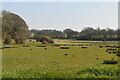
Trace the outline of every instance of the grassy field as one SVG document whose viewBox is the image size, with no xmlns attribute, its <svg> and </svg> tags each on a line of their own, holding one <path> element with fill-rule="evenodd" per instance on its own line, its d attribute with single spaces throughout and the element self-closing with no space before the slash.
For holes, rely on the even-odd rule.
<svg viewBox="0 0 120 80">
<path fill-rule="evenodd" d="M 117 43 L 115 42 L 108 42 L 104 43 L 100 42 L 94 43 L 92 42 L 88 43 L 80 43 L 80 42 L 77 44 L 70 44 L 66 43 L 65 45 L 63 44 L 59 44 L 61 45 L 57 47 L 58 46 L 51 46 L 54 44 L 45 44 L 46 48 L 45 50 L 45 47 L 36 47 L 36 45 L 44 45 L 42 44 L 36 43 L 38 44 L 29 44 L 28 43 L 29 47 L 22 47 L 24 46 L 19 44 L 9 45 L 2 45 L 5 46 L 10 46 L 19 47 L 17 48 L 7 48 L 2 50 L 3 62 L 3 78 L 114 78 L 118 77 L 118 64 L 112 64 L 114 65 L 106 64 L 102 64 L 104 60 L 110 60 L 114 58 L 116 60 L 118 60 L 118 57 L 114 54 L 110 54 L 106 53 L 106 47 L 101 48 L 100 49 L 98 45 L 117 45 Z M 60 49 L 60 46 L 65 46 L 67 46 L 71 49 Z M 83 49 L 82 46 L 79 46 L 79 44 L 83 44 L 83 46 L 87 46 L 89 48 Z M 93 46 L 88 46 L 91 45 Z M 68 55 L 65 55 L 66 54 Z"/>
</svg>

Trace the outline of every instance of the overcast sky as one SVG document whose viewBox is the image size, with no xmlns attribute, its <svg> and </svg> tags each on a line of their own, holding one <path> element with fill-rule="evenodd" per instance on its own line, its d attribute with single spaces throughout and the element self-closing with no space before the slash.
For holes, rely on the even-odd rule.
<svg viewBox="0 0 120 80">
<path fill-rule="evenodd" d="M 81 31 L 84 27 L 91 27 L 95 28 L 99 27 L 102 28 L 106 28 L 108 27 L 113 29 L 117 29 L 118 27 L 118 3 L 116 2 L 4 2 L 2 5 L 2 9 L 12 12 L 19 15 L 20 16 L 25 20 L 29 27 L 29 29 L 40 29 L 38 30 L 45 29 L 52 29 L 63 30 L 67 28 L 70 28 L 77 31 Z"/>
</svg>

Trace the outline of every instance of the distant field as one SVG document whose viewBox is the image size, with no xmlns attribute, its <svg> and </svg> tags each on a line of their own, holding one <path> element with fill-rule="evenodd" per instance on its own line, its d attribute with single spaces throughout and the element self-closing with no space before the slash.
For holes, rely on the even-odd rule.
<svg viewBox="0 0 120 80">
<path fill-rule="evenodd" d="M 13 46 L 17 48 L 7 48 L 3 49 L 3 72 L 3 78 L 95 78 L 114 78 L 118 77 L 118 64 L 112 64 L 114 65 L 106 64 L 102 64 L 104 60 L 110 60 L 114 58 L 116 60 L 118 60 L 118 57 L 114 54 L 108 54 L 106 51 L 107 48 L 105 47 L 101 48 L 97 45 L 117 45 L 117 42 L 92 42 L 88 41 L 83 43 L 83 42 L 75 44 L 74 43 L 70 44 L 75 41 L 74 40 L 70 40 L 70 43 L 69 42 L 64 44 L 64 41 L 56 44 L 59 44 L 61 45 L 59 46 L 54 46 L 55 44 L 45 44 L 45 45 L 37 43 L 38 44 L 28 44 L 29 47 L 22 47 L 24 46 L 19 44 L 9 45 L 2 45 L 5 46 Z M 61 46 L 66 46 L 70 48 L 71 49 L 60 49 L 60 47 Z M 83 46 L 87 46 L 87 48 L 85 49 L 81 47 Z M 42 45 L 40 46 L 46 46 L 46 50 L 45 47 L 36 47 L 38 46 Z M 82 45 L 82 46 L 79 45 L 83 44 Z"/>
<path fill-rule="evenodd" d="M 110 45 L 114 45 L 112 44 L 117 45 L 118 45 L 118 41 L 92 41 L 82 40 L 78 40 L 64 39 L 54 39 L 55 43 L 60 44 L 81 44 L 88 43 L 86 44 L 91 43 L 93 44 L 94 43 L 106 45 L 106 44 Z"/>
</svg>

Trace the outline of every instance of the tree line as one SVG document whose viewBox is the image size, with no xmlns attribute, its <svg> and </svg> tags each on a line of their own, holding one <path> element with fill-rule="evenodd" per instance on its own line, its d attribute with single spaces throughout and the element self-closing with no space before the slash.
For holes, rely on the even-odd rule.
<svg viewBox="0 0 120 80">
<path fill-rule="evenodd" d="M 36 35 L 36 34 L 40 36 L 48 36 L 55 39 L 69 39 L 84 40 L 96 40 L 109 41 L 118 40 L 118 35 L 119 31 L 117 30 L 112 29 L 108 28 L 104 29 L 100 29 L 99 27 L 96 29 L 95 29 L 91 27 L 87 27 L 83 28 L 83 30 L 79 32 L 77 31 L 75 31 L 71 29 L 66 29 L 62 31 L 56 30 L 50 30 L 52 29 L 46 30 L 40 30 L 34 29 L 30 30 L 31 33 Z M 30 36 L 30 38 L 36 38 L 34 36 Z"/>
<path fill-rule="evenodd" d="M 5 44 L 12 44 L 10 43 L 19 44 L 24 44 L 26 40 L 31 39 L 36 39 L 37 42 L 41 42 L 46 43 L 46 42 L 50 43 L 54 43 L 54 40 L 53 42 L 52 38 L 55 39 L 68 39 L 85 40 L 100 40 L 107 41 L 107 40 L 111 41 L 116 40 L 120 40 L 118 39 L 119 35 L 120 31 L 119 32 L 120 29 L 116 30 L 111 29 L 109 28 L 105 29 L 101 29 L 99 28 L 95 29 L 91 27 L 87 27 L 83 28 L 83 30 L 79 32 L 77 31 L 75 31 L 71 29 L 66 29 L 62 31 L 56 30 L 50 30 L 52 29 L 46 30 L 39 30 L 35 29 L 29 30 L 29 28 L 25 21 L 18 15 L 10 12 L 8 11 L 3 10 L 1 13 L 3 13 L 0 16 L 0 32 L 2 32 L 2 35 L 0 33 L 0 36 L 1 36 L 2 36 L 2 43 L 3 42 Z M 1 37 L 0 37 L 0 40 L 1 38 Z"/>
</svg>

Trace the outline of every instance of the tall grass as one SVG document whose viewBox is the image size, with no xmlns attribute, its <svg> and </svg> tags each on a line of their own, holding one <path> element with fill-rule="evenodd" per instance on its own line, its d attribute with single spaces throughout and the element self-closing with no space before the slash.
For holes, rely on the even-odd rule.
<svg viewBox="0 0 120 80">
<path fill-rule="evenodd" d="M 97 78 L 101 77 L 104 78 L 104 77 L 109 78 L 115 78 L 119 77 L 119 73 L 117 65 L 116 67 L 111 65 L 107 66 L 103 66 L 99 65 L 100 66 L 93 66 L 85 68 L 78 72 L 77 74 L 81 76 L 82 75 L 84 77 L 99 77 Z"/>
<path fill-rule="evenodd" d="M 62 74 L 58 72 L 59 73 L 50 72 L 52 71 L 46 70 L 42 71 L 38 69 L 31 69 L 25 70 L 19 69 L 15 71 L 10 72 L 8 71 L 3 71 L 3 78 L 117 78 L 119 77 L 119 73 L 117 65 L 108 65 L 110 66 L 106 65 L 93 65 L 95 66 L 91 65 L 93 66 L 88 67 L 90 66 L 86 66 L 83 68 L 82 69 L 80 68 L 78 72 L 74 72 L 71 74 L 66 73 L 62 73 Z"/>
</svg>

